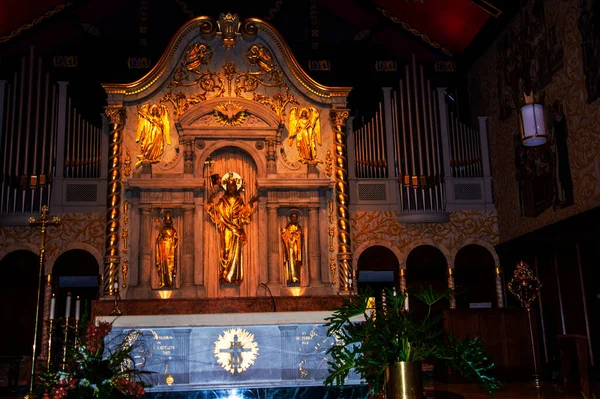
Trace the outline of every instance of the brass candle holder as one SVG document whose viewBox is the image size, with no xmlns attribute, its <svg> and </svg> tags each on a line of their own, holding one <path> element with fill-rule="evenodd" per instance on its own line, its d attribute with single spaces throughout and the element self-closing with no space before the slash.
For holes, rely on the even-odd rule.
<svg viewBox="0 0 600 399">
<path fill-rule="evenodd" d="M 116 280 L 114 284 L 115 298 L 113 306 L 113 309 L 110 314 L 112 316 L 118 316 L 122 315 L 122 313 L 118 306 L 120 298 L 120 293 L 118 280 L 117 282 Z"/>
<path fill-rule="evenodd" d="M 530 267 L 525 262 L 521 261 L 518 264 L 513 276 L 508 285 L 509 291 L 516 296 L 527 311 L 530 336 L 534 367 L 534 372 L 533 376 L 534 380 L 534 385 L 539 388 L 541 385 L 541 378 L 537 361 L 531 314 L 531 305 L 532 303 L 538 295 L 542 285 L 540 281 L 534 274 Z"/>
</svg>

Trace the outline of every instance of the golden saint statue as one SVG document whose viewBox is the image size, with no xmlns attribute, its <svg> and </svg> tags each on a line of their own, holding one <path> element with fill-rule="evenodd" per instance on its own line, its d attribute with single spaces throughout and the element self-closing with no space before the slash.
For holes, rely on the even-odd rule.
<svg viewBox="0 0 600 399">
<path fill-rule="evenodd" d="M 167 107 L 165 105 L 145 104 L 138 109 L 138 127 L 136 137 L 136 143 L 141 142 L 141 154 L 138 155 L 138 161 L 135 166 L 145 162 L 152 163 L 158 163 L 164 151 L 165 143 L 171 145 L 170 126 Z"/>
<path fill-rule="evenodd" d="M 300 283 L 300 268 L 302 264 L 302 250 L 303 234 L 302 229 L 298 223 L 298 213 L 294 213 L 290 215 L 290 221 L 285 228 L 281 229 L 281 234 L 284 245 L 284 260 L 286 279 L 287 283 Z"/>
<path fill-rule="evenodd" d="M 166 211 L 164 219 L 164 223 L 157 237 L 155 248 L 155 261 L 159 279 L 159 288 L 175 288 L 175 279 L 177 272 L 177 255 L 178 239 L 177 234 L 172 222 L 172 215 L 170 211 Z"/>
<path fill-rule="evenodd" d="M 244 230 L 244 225 L 249 223 L 254 208 L 254 204 L 258 199 L 258 195 L 252 197 L 246 205 L 239 192 L 242 184 L 241 178 L 235 173 L 230 172 L 222 178 L 222 185 L 225 190 L 224 194 L 215 205 L 214 200 L 215 193 L 210 196 L 206 205 L 206 211 L 219 231 L 220 264 L 219 281 L 240 285 L 243 279 L 243 268 L 242 249 L 247 240 L 247 236 Z"/>
<path fill-rule="evenodd" d="M 321 136 L 319 111 L 315 107 L 303 108 L 293 107 L 290 112 L 289 123 L 289 135 L 288 140 L 290 147 L 295 137 L 298 151 L 301 163 L 309 163 L 317 161 L 317 144 L 322 145 Z"/>
</svg>

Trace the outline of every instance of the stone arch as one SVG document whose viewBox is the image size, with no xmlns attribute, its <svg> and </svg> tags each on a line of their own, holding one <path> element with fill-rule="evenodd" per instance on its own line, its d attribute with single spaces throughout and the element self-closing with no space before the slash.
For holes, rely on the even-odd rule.
<svg viewBox="0 0 600 399">
<path fill-rule="evenodd" d="M 405 257 L 401 250 L 391 242 L 383 240 L 368 240 L 359 245 L 354 251 L 353 256 L 353 270 L 357 270 L 358 264 L 358 260 L 363 252 L 367 249 L 373 246 L 382 246 L 387 248 L 391 250 L 395 255 L 398 261 L 400 269 L 402 269 L 403 265 L 402 261 Z"/>
<path fill-rule="evenodd" d="M 452 262 L 451 264 L 454 265 L 455 260 L 458 253 L 461 249 L 469 245 L 475 244 L 485 248 L 489 251 L 494 260 L 495 267 L 500 269 L 500 264 L 499 257 L 495 249 L 495 247 L 488 242 L 480 239 L 469 238 L 463 241 L 458 245 L 451 251 L 450 255 Z"/>
<path fill-rule="evenodd" d="M 257 177 L 266 177 L 267 172 L 266 155 L 266 149 L 258 150 L 253 142 L 247 142 L 236 140 L 218 140 L 207 145 L 198 156 L 197 169 L 196 171 L 198 175 L 202 176 L 205 163 L 208 157 L 217 150 L 227 147 L 236 147 L 248 153 L 255 163 L 257 170 Z"/>
<path fill-rule="evenodd" d="M 13 252 L 21 250 L 26 250 L 32 252 L 38 256 L 39 256 L 39 247 L 36 246 L 30 243 L 14 243 L 12 244 L 11 244 L 2 251 L 0 253 L 0 262 L 6 256 Z M 47 262 L 46 265 L 48 264 Z"/>
<path fill-rule="evenodd" d="M 103 271 L 104 267 L 103 257 L 100 251 L 95 247 L 89 244 L 78 242 L 70 243 L 68 245 L 61 249 L 60 253 L 47 261 L 46 268 L 47 274 L 52 274 L 56 260 L 62 255 L 67 252 L 71 250 L 79 249 L 88 252 L 95 258 L 98 263 L 99 275 L 103 275 Z"/>
<path fill-rule="evenodd" d="M 441 251 L 444 256 L 445 256 L 448 267 L 453 267 L 451 252 L 443 245 L 428 238 L 424 238 L 410 242 L 404 249 L 404 257 L 400 264 L 405 266 L 402 268 L 406 268 L 406 261 L 411 252 L 416 248 L 420 246 L 426 245 L 434 247 Z"/>
</svg>

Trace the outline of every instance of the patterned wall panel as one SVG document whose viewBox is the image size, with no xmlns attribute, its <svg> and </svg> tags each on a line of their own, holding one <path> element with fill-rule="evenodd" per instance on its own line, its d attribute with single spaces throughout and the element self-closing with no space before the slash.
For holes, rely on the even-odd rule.
<svg viewBox="0 0 600 399">
<path fill-rule="evenodd" d="M 600 205 L 600 101 L 588 102 L 582 45 L 581 25 L 582 5 L 589 7 L 590 1 L 584 2 L 577 0 L 543 0 L 546 25 L 555 38 L 548 39 L 550 44 L 558 48 L 562 47 L 564 58 L 563 66 L 553 72 L 548 82 L 538 82 L 547 110 L 549 105 L 559 101 L 564 108 L 568 132 L 567 143 L 574 194 L 574 204 L 566 207 L 551 206 L 536 217 L 525 217 L 521 214 L 515 154 L 517 142 L 515 138 L 519 131 L 518 104 L 512 104 L 513 111 L 508 113 L 506 94 L 510 89 L 510 79 L 516 80 L 516 87 L 524 87 L 525 83 L 519 82 L 530 78 L 531 71 L 552 67 L 529 62 L 534 68 L 519 76 L 518 71 L 507 77 L 501 61 L 507 59 L 506 46 L 502 47 L 502 41 L 507 40 L 507 36 L 519 37 L 519 32 L 527 36 L 527 29 L 522 29 L 523 15 L 516 16 L 504 33 L 473 66 L 469 73 L 472 116 L 487 115 L 492 172 L 494 179 L 501 242 L 503 242 Z M 529 1 L 528 13 L 532 13 L 533 7 L 539 7 L 542 0 Z M 518 56 L 537 56 L 526 51 Z"/>
</svg>

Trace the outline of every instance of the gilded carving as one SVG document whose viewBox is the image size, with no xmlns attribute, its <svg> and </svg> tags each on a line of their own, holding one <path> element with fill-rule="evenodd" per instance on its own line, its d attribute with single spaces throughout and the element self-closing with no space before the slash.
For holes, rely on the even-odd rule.
<svg viewBox="0 0 600 399">
<path fill-rule="evenodd" d="M 336 284 L 336 272 L 335 274 L 336 268 L 336 262 L 334 257 L 331 257 L 330 260 L 330 265 L 329 263 L 331 274 L 331 284 L 334 285 Z"/>
<path fill-rule="evenodd" d="M 290 110 L 288 132 L 289 130 L 288 144 L 292 145 L 295 138 L 296 145 L 300 158 L 299 162 L 306 163 L 311 163 L 320 162 L 317 158 L 317 146 L 322 144 L 320 121 L 319 111 L 315 107 L 301 108 L 295 107 Z"/>
<path fill-rule="evenodd" d="M 238 34 L 239 36 L 240 21 L 238 15 L 229 13 L 225 14 L 221 13 L 217 22 L 218 27 L 220 31 L 219 33 L 221 37 L 223 46 L 227 49 L 232 48 L 235 44 Z"/>
<path fill-rule="evenodd" d="M 239 104 L 231 101 L 227 101 L 216 106 L 214 110 L 214 114 L 216 121 L 220 124 L 224 126 L 238 126 L 243 124 L 246 118 L 247 114 L 246 109 Z"/>
<path fill-rule="evenodd" d="M 188 110 L 190 106 L 201 102 L 206 99 L 206 95 L 197 95 L 188 97 L 185 93 L 179 92 L 169 92 L 160 100 L 161 104 L 168 101 L 171 102 L 174 108 L 175 112 L 175 117 L 178 118 L 182 115 Z"/>
<path fill-rule="evenodd" d="M 105 249 L 103 281 L 104 285 L 102 291 L 104 295 L 115 295 L 114 283 L 118 280 L 118 266 L 120 261 L 119 252 L 119 230 L 120 232 L 119 213 L 122 186 L 120 170 L 122 165 L 121 163 L 123 132 L 126 116 L 126 112 L 124 108 L 106 108 L 105 113 L 109 121 L 110 128 L 109 139 L 109 158 L 108 162 L 109 168 L 108 174 L 107 197 L 108 208 L 107 209 L 105 229 Z"/>
<path fill-rule="evenodd" d="M 141 152 L 138 156 L 138 161 L 135 166 L 145 163 L 158 163 L 164 152 L 165 144 L 171 145 L 170 129 L 170 125 L 167 107 L 165 105 L 145 104 L 138 109 L 138 125 L 135 142 L 141 144 Z"/>
<path fill-rule="evenodd" d="M 130 177 L 131 173 L 131 158 L 130 149 L 127 147 L 125 147 L 126 152 L 125 150 L 124 165 L 123 172 L 124 176 L 129 177 Z"/>
<path fill-rule="evenodd" d="M 163 223 L 155 243 L 155 261 L 159 282 L 159 288 L 176 288 L 176 281 L 178 258 L 177 254 L 178 248 L 178 234 L 173 226 L 172 215 L 170 211 L 166 211 Z"/>
<path fill-rule="evenodd" d="M 335 233 L 335 229 L 334 227 L 330 227 L 329 230 L 329 250 L 330 252 L 334 252 L 335 251 L 334 242 Z"/>
<path fill-rule="evenodd" d="M 347 172 L 348 168 L 347 159 L 346 136 L 346 122 L 349 115 L 348 111 L 335 109 L 330 111 L 329 117 L 334 136 L 336 164 L 337 166 L 335 175 L 336 183 L 337 226 L 338 228 L 338 255 L 340 279 L 340 289 L 344 291 L 352 290 L 353 279 L 352 278 L 352 271 L 350 266 L 352 258 L 349 219 L 348 177 Z"/>
<path fill-rule="evenodd" d="M 333 159 L 330 150 L 327 150 L 325 161 L 325 172 L 326 176 L 331 177 L 333 172 Z"/>
<path fill-rule="evenodd" d="M 287 284 L 293 284 L 300 283 L 300 271 L 303 261 L 302 257 L 303 247 L 303 231 L 298 222 L 298 213 L 295 212 L 290 215 L 290 221 L 285 228 L 281 229 L 281 235 L 284 246 L 284 267 Z"/>
<path fill-rule="evenodd" d="M 123 204 L 123 221 L 125 225 L 129 224 L 129 218 L 130 202 L 127 200 L 125 200 Z"/>
</svg>

